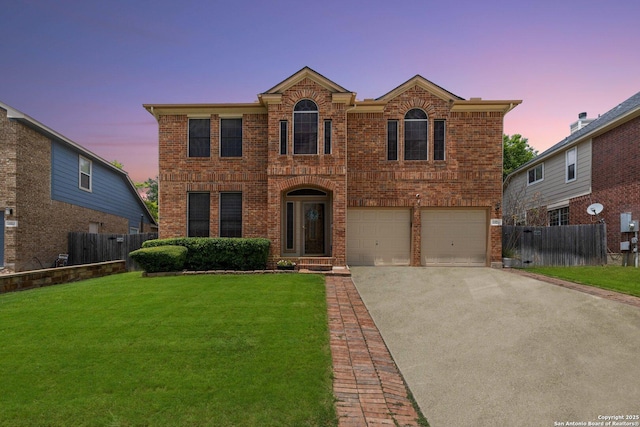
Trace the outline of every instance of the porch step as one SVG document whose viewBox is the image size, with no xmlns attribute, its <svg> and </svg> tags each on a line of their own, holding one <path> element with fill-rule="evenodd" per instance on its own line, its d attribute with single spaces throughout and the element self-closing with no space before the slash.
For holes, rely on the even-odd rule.
<svg viewBox="0 0 640 427">
<path fill-rule="evenodd" d="M 301 257 L 298 261 L 298 269 L 303 270 L 303 269 L 313 271 L 328 271 L 332 270 L 334 258 L 330 257 Z"/>
<path fill-rule="evenodd" d="M 301 270 L 318 271 L 329 271 L 333 269 L 333 266 L 328 264 L 299 264 L 299 269 Z"/>
</svg>

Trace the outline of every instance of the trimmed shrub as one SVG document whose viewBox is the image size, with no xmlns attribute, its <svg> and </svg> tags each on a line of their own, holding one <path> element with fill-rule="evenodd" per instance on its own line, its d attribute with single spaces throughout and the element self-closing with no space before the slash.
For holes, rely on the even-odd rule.
<svg viewBox="0 0 640 427">
<path fill-rule="evenodd" d="M 148 273 L 162 272 L 179 271 L 183 270 L 187 256 L 188 250 L 180 246 L 158 246 L 139 249 L 130 253 L 129 256 L 141 266 Z"/>
<path fill-rule="evenodd" d="M 215 238 L 193 237 L 148 240 L 143 243 L 143 248 L 163 246 L 182 246 L 187 248 L 187 257 L 185 265 L 186 269 L 195 271 L 212 270 L 238 270 L 242 271 L 257 270 L 262 270 L 266 268 L 269 253 L 270 241 L 264 238 Z"/>
</svg>

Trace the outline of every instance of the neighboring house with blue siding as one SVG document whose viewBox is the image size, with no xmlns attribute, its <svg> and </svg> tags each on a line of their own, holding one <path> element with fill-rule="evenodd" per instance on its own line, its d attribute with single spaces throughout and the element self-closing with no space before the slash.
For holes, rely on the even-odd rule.
<svg viewBox="0 0 640 427">
<path fill-rule="evenodd" d="M 67 253 L 68 232 L 116 233 L 121 234 L 156 231 L 157 225 L 138 193 L 128 174 L 83 147 L 21 112 L 0 102 L 0 267 L 15 272 L 50 267 L 60 253 Z"/>
</svg>

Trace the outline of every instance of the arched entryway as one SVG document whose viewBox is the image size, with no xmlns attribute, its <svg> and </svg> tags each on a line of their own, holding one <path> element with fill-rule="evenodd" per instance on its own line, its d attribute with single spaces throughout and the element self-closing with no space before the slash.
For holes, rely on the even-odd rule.
<svg viewBox="0 0 640 427">
<path fill-rule="evenodd" d="M 283 192 L 282 199 L 282 214 L 281 234 L 282 242 L 281 255 L 287 257 L 324 257 L 331 256 L 331 248 L 332 200 L 330 191 L 317 188 L 306 187 L 287 190 Z"/>
</svg>

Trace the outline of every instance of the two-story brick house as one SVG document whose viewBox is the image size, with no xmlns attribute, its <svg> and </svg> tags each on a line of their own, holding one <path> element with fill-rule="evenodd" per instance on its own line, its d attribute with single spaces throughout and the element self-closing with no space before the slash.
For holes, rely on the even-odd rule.
<svg viewBox="0 0 640 427">
<path fill-rule="evenodd" d="M 464 100 L 418 75 L 379 98 L 357 101 L 355 94 L 307 67 L 261 94 L 255 103 L 143 105 L 159 122 L 159 184 L 160 238 L 188 236 L 268 237 L 271 241 L 271 261 L 290 257 L 307 266 L 384 265 L 497 265 L 501 258 L 502 137 L 504 115 L 522 101 Z"/>
<path fill-rule="evenodd" d="M 581 113 L 577 122 L 570 125 L 571 134 L 513 172 L 504 181 L 504 211 L 508 213 L 516 208 L 512 215 L 524 223 L 528 222 L 527 215 L 534 211 L 541 212 L 540 219 L 550 226 L 588 224 L 601 220 L 607 223 L 607 242 L 610 252 L 619 252 L 621 241 L 630 241 L 630 233 L 622 232 L 621 214 L 631 214 L 634 220 L 640 219 L 640 91 L 594 119 L 586 119 L 586 113 Z M 600 203 L 604 208 L 598 216 L 590 215 L 586 209 L 594 203 Z"/>
</svg>

